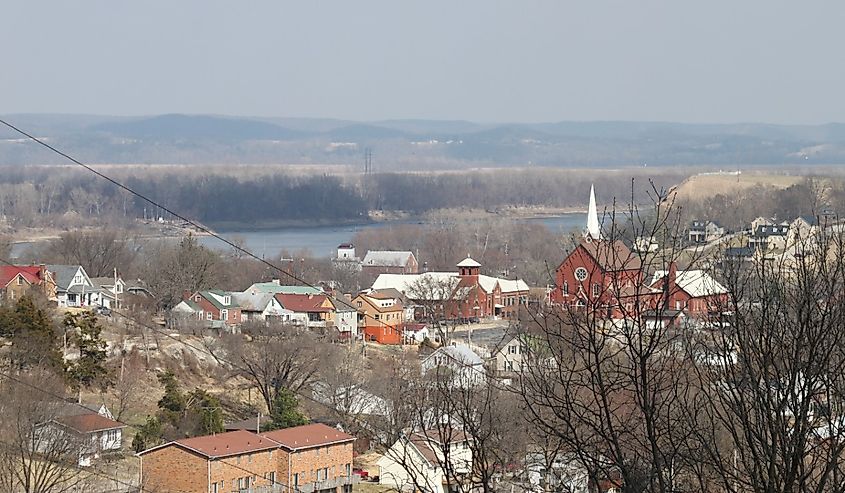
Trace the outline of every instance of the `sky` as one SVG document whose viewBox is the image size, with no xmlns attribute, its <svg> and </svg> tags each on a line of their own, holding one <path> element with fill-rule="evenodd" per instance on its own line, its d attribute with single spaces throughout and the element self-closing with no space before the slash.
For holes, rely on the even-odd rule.
<svg viewBox="0 0 845 493">
<path fill-rule="evenodd" d="M 845 120 L 845 3 L 840 0 L 803 2 L 774 0 L 576 0 L 425 0 L 319 0 L 281 1 L 147 0 L 136 2 L 105 0 L 6 1 L 0 16 L 0 113 L 70 113 L 128 115 L 175 113 L 334 118 L 371 121 L 383 119 L 438 119 L 489 122 L 535 122 L 595 120 L 634 120 L 727 123 L 747 122 L 820 123 Z"/>
</svg>

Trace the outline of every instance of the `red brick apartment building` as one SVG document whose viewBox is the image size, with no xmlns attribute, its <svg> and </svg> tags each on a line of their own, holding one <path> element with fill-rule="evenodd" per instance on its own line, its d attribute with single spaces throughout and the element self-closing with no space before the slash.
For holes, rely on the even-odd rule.
<svg viewBox="0 0 845 493">
<path fill-rule="evenodd" d="M 247 491 L 255 492 L 351 493 L 352 477 L 351 473 L 353 437 L 328 426 L 319 423 L 259 434 L 243 430 L 178 440 L 140 452 L 140 484 L 145 491 L 176 493 L 225 493 Z"/>
<path fill-rule="evenodd" d="M 291 489 L 304 493 L 320 492 L 325 493 L 333 492 L 350 493 L 352 488 L 352 462 L 354 437 L 323 424 L 312 424 L 273 431 L 260 434 L 279 444 L 278 481 L 288 484 Z"/>
</svg>

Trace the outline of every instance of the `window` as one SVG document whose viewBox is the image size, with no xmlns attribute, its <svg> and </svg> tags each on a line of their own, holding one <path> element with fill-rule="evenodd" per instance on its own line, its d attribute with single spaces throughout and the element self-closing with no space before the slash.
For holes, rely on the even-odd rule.
<svg viewBox="0 0 845 493">
<path fill-rule="evenodd" d="M 228 320 L 228 310 L 223 309 L 222 311 L 221 309 L 220 316 L 221 320 Z"/>
<path fill-rule="evenodd" d="M 107 430 L 106 440 L 110 442 L 113 442 L 117 441 L 118 437 L 118 431 L 117 429 Z"/>
<path fill-rule="evenodd" d="M 347 477 L 351 476 L 351 464 L 349 463 L 348 462 L 345 466 L 345 474 Z"/>
<path fill-rule="evenodd" d="M 17 285 L 22 285 L 23 283 L 23 279 L 19 274 L 16 279 L 17 283 Z"/>
<path fill-rule="evenodd" d="M 270 485 L 275 484 L 275 473 L 276 472 L 272 471 L 267 474 L 267 478 L 270 482 L 272 484 Z"/>
<path fill-rule="evenodd" d="M 227 295 L 225 295 L 224 298 L 224 304 L 226 305 L 230 305 L 231 303 L 231 296 Z"/>
<path fill-rule="evenodd" d="M 601 284 L 597 283 L 594 283 L 592 287 L 592 291 L 593 297 L 597 297 L 600 296 L 601 292 Z"/>
<path fill-rule="evenodd" d="M 194 299 L 195 302 L 199 303 L 201 300 L 201 299 L 200 295 L 196 295 Z"/>
<path fill-rule="evenodd" d="M 211 312 L 207 312 L 206 315 L 207 320 L 211 321 L 212 319 L 213 321 L 213 314 Z"/>
<path fill-rule="evenodd" d="M 374 320 L 380 320 L 380 316 L 379 314 L 375 314 L 374 318 L 376 319 Z"/>
<path fill-rule="evenodd" d="M 357 307 L 360 308 L 362 307 L 362 303 L 361 301 L 357 301 Z"/>
<path fill-rule="evenodd" d="M 506 361 L 505 364 L 505 370 L 508 371 L 513 371 L 513 362 L 511 361 Z"/>
<path fill-rule="evenodd" d="M 509 344 L 508 349 L 509 354 L 518 354 L 518 346 L 516 345 L 510 345 Z"/>
<path fill-rule="evenodd" d="M 578 281 L 582 281 L 582 282 L 587 279 L 588 275 L 588 271 L 583 267 L 578 267 L 575 271 L 574 273 L 575 277 Z"/>
</svg>

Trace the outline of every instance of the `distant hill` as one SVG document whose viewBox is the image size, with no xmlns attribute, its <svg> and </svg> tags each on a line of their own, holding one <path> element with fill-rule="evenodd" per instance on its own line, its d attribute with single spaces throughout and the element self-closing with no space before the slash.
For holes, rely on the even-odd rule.
<svg viewBox="0 0 845 493">
<path fill-rule="evenodd" d="M 306 137 L 307 133 L 288 129 L 272 123 L 240 118 L 231 118 L 197 115 L 170 114 L 147 118 L 143 118 L 126 121 L 106 122 L 93 125 L 88 128 L 92 131 L 110 134 L 121 137 L 148 140 L 181 140 L 206 139 L 236 141 L 247 140 L 291 140 Z"/>
<path fill-rule="evenodd" d="M 845 163 L 845 124 L 804 125 L 744 124 L 686 124 L 667 122 L 623 122 L 617 121 L 526 123 L 479 123 L 464 121 L 411 120 L 387 120 L 371 122 L 313 118 L 266 118 L 171 114 L 146 117 L 30 114 L 6 117 L 78 157 L 92 163 L 212 163 L 333 164 L 362 168 L 364 148 L 373 148 L 377 170 L 450 169 L 483 166 L 521 166 L 596 167 L 605 166 L 684 165 L 731 167 L 743 165 L 812 165 Z M 0 164 L 45 164 L 61 162 L 59 158 L 0 127 Z"/>
</svg>

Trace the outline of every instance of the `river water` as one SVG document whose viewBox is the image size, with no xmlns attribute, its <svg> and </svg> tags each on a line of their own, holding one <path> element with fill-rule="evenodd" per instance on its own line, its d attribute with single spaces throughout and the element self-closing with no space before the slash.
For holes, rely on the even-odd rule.
<svg viewBox="0 0 845 493">
<path fill-rule="evenodd" d="M 404 224 L 401 222 L 381 222 L 361 225 L 307 227 L 286 228 L 273 230 L 231 231 L 220 231 L 219 234 L 229 240 L 237 240 L 247 249 L 262 258 L 274 258 L 284 250 L 292 253 L 308 249 L 315 257 L 327 257 L 332 255 L 339 244 L 351 241 L 355 234 L 360 231 L 384 228 L 391 225 Z M 583 229 L 586 221 L 586 213 L 568 213 L 562 215 L 538 218 L 513 219 L 513 220 L 543 224 L 556 234 L 563 234 L 576 230 Z M 199 236 L 201 244 L 213 249 L 228 251 L 232 248 L 213 237 Z M 34 246 L 33 242 L 14 243 L 11 254 L 12 258 L 17 258 L 30 247 Z"/>
<path fill-rule="evenodd" d="M 384 228 L 391 225 L 402 224 L 401 222 L 383 222 L 362 225 L 346 226 L 327 226 L 258 231 L 230 231 L 220 232 L 221 236 L 230 240 L 238 238 L 249 251 L 263 258 L 273 258 L 284 250 L 292 252 L 308 249 L 315 257 L 327 257 L 332 255 L 339 244 L 351 241 L 355 234 L 360 231 Z M 519 219 L 513 221 L 535 222 L 547 226 L 554 234 L 562 234 L 585 228 L 586 213 L 568 213 L 557 216 L 537 218 Z M 202 237 L 201 241 L 206 247 L 226 250 L 231 248 L 212 237 Z"/>
</svg>

